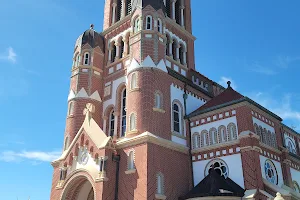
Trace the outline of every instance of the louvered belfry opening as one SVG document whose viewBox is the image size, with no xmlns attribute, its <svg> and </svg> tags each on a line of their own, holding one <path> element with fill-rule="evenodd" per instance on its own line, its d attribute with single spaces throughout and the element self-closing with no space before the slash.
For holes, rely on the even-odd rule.
<svg viewBox="0 0 300 200">
<path fill-rule="evenodd" d="M 126 16 L 130 14 L 131 14 L 132 10 L 132 4 L 131 0 L 127 0 L 126 3 Z"/>
</svg>

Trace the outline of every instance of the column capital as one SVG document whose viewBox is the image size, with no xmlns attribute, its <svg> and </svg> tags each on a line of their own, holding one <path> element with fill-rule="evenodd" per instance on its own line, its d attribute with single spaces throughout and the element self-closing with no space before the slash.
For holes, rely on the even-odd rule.
<svg viewBox="0 0 300 200">
<path fill-rule="evenodd" d="M 115 3 L 114 1 L 112 4 L 112 8 L 113 6 L 115 8 L 117 5 L 116 1 Z"/>
</svg>

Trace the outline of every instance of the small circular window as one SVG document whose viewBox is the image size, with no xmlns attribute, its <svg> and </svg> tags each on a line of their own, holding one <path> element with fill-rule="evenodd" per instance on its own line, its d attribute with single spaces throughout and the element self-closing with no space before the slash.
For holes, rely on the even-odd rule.
<svg viewBox="0 0 300 200">
<path fill-rule="evenodd" d="M 219 159 L 217 159 L 210 161 L 207 165 L 205 171 L 205 176 L 207 176 L 208 175 L 210 170 L 213 169 L 220 175 L 224 177 L 225 179 L 229 176 L 229 172 L 228 168 L 229 169 L 227 165 L 224 161 Z"/>
<path fill-rule="evenodd" d="M 274 164 L 271 160 L 266 160 L 264 168 L 265 170 L 266 179 L 270 182 L 276 185 L 278 184 L 278 177 L 276 168 Z"/>
</svg>

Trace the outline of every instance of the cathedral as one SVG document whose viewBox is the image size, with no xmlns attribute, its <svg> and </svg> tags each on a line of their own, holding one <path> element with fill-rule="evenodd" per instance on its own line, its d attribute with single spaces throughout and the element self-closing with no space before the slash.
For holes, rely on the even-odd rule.
<svg viewBox="0 0 300 200">
<path fill-rule="evenodd" d="M 195 70 L 194 37 L 192 33 L 191 14 L 191 0 L 105 0 L 103 31 L 98 33 L 92 24 L 75 42 L 68 98 L 68 108 L 62 153 L 60 157 L 51 163 L 54 168 L 50 200 L 238 200 L 300 200 L 300 135 L 292 129 L 282 123 L 282 119 L 271 111 L 233 89 L 230 82 L 224 87 Z"/>
</svg>

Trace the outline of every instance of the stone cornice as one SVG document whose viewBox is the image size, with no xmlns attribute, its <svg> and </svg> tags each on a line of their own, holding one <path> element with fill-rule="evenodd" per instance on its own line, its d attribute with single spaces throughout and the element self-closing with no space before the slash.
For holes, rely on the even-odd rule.
<svg viewBox="0 0 300 200">
<path fill-rule="evenodd" d="M 222 148 L 235 145 L 239 144 L 240 142 L 239 140 L 235 140 L 233 141 L 228 142 L 212 145 L 208 146 L 199 148 L 197 149 L 193 149 L 191 152 L 192 154 L 197 153 L 199 153 L 211 150 Z"/>
<path fill-rule="evenodd" d="M 117 149 L 121 149 L 126 147 L 130 147 L 136 145 L 146 143 L 150 143 L 158 145 L 163 147 L 166 148 L 177 151 L 182 153 L 187 154 L 189 153 L 189 148 L 179 144 L 173 142 L 169 140 L 164 139 L 156 136 L 149 132 L 146 132 L 131 138 L 125 138 L 121 140 L 116 143 L 116 147 Z"/>
<path fill-rule="evenodd" d="M 281 155 L 282 153 L 280 150 L 276 149 L 275 148 L 265 144 L 261 142 L 260 143 L 259 142 L 260 146 L 274 152 Z"/>
</svg>

